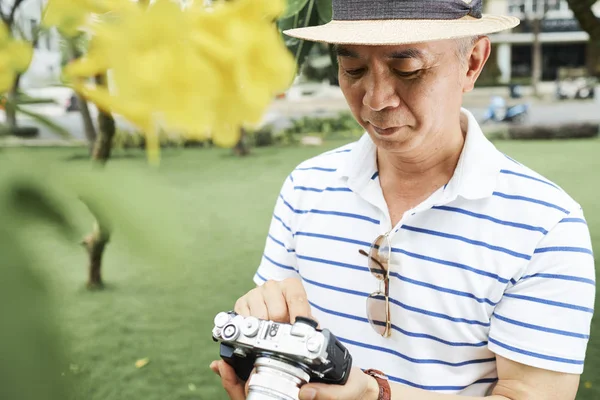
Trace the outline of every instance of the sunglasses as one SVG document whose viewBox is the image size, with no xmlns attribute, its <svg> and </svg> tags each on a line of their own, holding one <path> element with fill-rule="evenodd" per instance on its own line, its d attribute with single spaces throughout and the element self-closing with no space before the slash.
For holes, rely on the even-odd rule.
<svg viewBox="0 0 600 400">
<path fill-rule="evenodd" d="M 367 299 L 366 307 L 368 320 L 375 331 L 383 337 L 387 337 L 391 336 L 390 306 L 389 301 L 389 265 L 391 254 L 391 245 L 388 233 L 377 237 L 370 247 L 369 254 L 360 248 L 359 253 L 368 257 L 368 267 L 374 277 L 379 281 L 380 285 L 379 290 L 371 294 Z M 383 282 L 383 291 L 381 286 Z"/>
</svg>

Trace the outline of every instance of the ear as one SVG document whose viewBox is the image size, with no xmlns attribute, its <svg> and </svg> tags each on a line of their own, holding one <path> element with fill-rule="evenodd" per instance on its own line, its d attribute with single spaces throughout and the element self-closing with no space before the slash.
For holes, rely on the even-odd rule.
<svg viewBox="0 0 600 400">
<path fill-rule="evenodd" d="M 474 87 L 476 81 L 480 75 L 486 62 L 489 59 L 491 51 L 491 44 L 490 39 L 486 36 L 479 38 L 467 57 L 467 67 L 465 78 L 463 85 L 463 93 L 470 92 Z"/>
</svg>

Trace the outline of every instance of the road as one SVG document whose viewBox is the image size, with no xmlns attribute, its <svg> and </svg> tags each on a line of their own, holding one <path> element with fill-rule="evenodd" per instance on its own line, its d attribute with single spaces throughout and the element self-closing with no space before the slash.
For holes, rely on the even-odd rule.
<svg viewBox="0 0 600 400">
<path fill-rule="evenodd" d="M 348 110 L 345 100 L 338 93 L 330 96 L 311 98 L 293 101 L 283 100 L 277 100 L 270 107 L 265 116 L 264 122 L 272 124 L 277 128 L 283 128 L 289 124 L 290 119 L 306 115 L 314 116 L 325 115 Z M 534 124 L 556 124 L 572 122 L 595 122 L 600 123 L 600 103 L 586 100 L 572 101 L 557 102 L 535 102 L 531 104 L 529 123 Z M 36 110 L 71 132 L 74 139 L 85 140 L 81 115 L 77 112 L 66 112 L 57 106 L 40 106 Z M 19 116 L 18 120 L 21 126 L 37 126 L 41 129 L 39 139 L 58 139 L 59 137 L 46 127 L 25 116 Z M 486 108 L 485 100 L 471 97 L 465 101 L 465 107 L 470 110 L 479 121 L 483 118 Z M 121 118 L 117 118 L 117 124 L 120 128 L 128 130 L 136 129 L 130 124 Z M 520 100 L 510 100 L 508 104 L 514 104 Z M 0 121 L 4 121 L 4 115 L 0 114 Z M 92 108 L 93 115 L 97 114 L 96 110 Z"/>
</svg>

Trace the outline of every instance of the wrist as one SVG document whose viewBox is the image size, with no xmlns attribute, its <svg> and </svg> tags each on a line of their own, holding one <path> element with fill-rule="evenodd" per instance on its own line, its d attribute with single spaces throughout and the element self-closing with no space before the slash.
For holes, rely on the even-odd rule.
<svg viewBox="0 0 600 400">
<path fill-rule="evenodd" d="M 363 400 L 379 400 L 380 396 L 380 387 L 378 382 L 373 376 L 367 375 L 368 379 L 368 383 L 367 390 L 365 396 Z"/>
</svg>

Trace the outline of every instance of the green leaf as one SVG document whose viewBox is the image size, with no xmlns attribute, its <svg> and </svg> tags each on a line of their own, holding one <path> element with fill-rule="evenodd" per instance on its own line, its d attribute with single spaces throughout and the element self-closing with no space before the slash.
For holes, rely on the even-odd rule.
<svg viewBox="0 0 600 400">
<path fill-rule="evenodd" d="M 67 139 L 72 137 L 71 133 L 65 128 L 59 125 L 50 119 L 42 115 L 18 106 L 16 106 L 17 111 L 28 116 L 32 118 L 53 131 L 63 138 Z"/>
<path fill-rule="evenodd" d="M 75 229 L 65 212 L 64 203 L 53 196 L 47 188 L 33 181 L 22 179 L 18 179 L 13 181 L 8 187 L 8 198 L 10 207 L 22 218 L 44 221 L 53 225 L 61 231 L 66 237 L 70 239 L 75 237 Z"/>
<path fill-rule="evenodd" d="M 327 23 L 331 21 L 332 17 L 332 0 L 316 0 L 317 9 L 319 14 L 320 19 L 323 23 Z"/>
<path fill-rule="evenodd" d="M 308 1 L 309 0 L 288 0 L 288 2 L 286 10 L 282 16 L 280 17 L 283 19 L 293 16 L 299 13 L 304 7 Z"/>
<path fill-rule="evenodd" d="M 62 400 L 71 398 L 70 393 L 72 379 L 63 373 L 68 365 L 66 349 L 64 345 L 67 341 L 59 327 L 57 318 L 58 314 L 57 306 L 38 268 L 33 265 L 30 255 L 33 245 L 28 246 L 14 234 L 23 225 L 21 221 L 4 214 L 5 211 L 0 204 L 0 210 L 3 214 L 0 228 L 0 253 L 2 257 L 2 268 L 0 268 L 0 315 L 2 315 L 2 328 L 0 332 L 0 372 L 2 379 L 0 399 L 31 399 Z"/>
<path fill-rule="evenodd" d="M 310 0 L 301 11 L 294 16 L 279 21 L 279 28 L 283 30 L 301 27 L 314 26 L 319 24 L 319 16 L 315 6 L 314 0 Z M 311 41 L 306 41 L 290 37 L 284 35 L 284 40 L 287 47 L 295 57 L 298 65 L 298 70 L 301 68 L 309 53 L 315 43 Z"/>
</svg>

